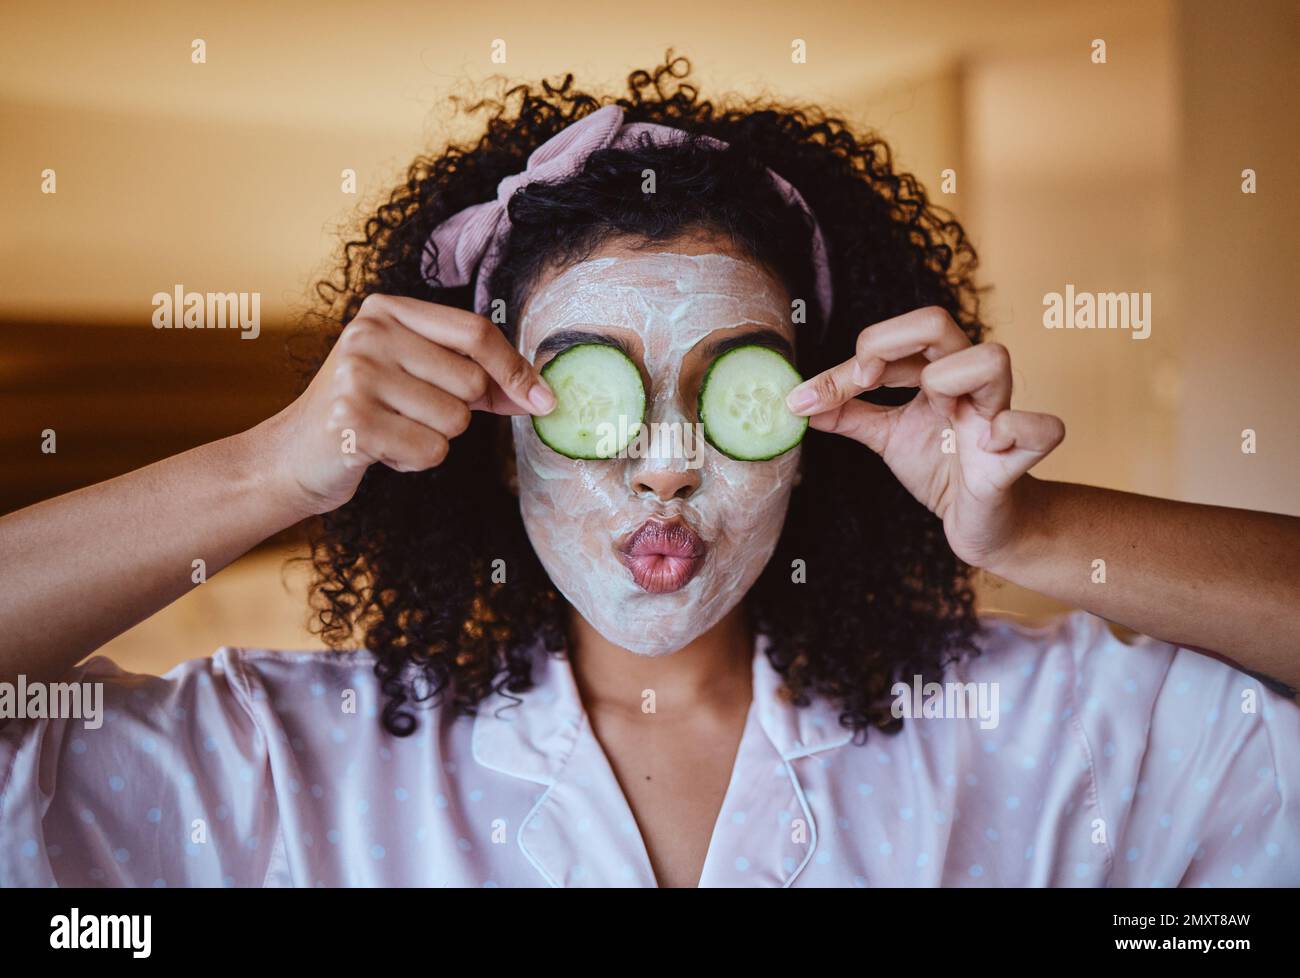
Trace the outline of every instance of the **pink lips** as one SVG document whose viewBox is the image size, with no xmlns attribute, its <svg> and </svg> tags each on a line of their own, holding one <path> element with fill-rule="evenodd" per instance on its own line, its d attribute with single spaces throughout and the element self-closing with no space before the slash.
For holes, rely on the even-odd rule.
<svg viewBox="0 0 1300 978">
<path fill-rule="evenodd" d="M 642 524 L 618 549 L 620 559 L 629 569 L 636 584 L 649 593 L 667 593 L 678 590 L 693 578 L 702 565 L 706 548 L 699 536 L 683 522 L 652 519 Z"/>
</svg>

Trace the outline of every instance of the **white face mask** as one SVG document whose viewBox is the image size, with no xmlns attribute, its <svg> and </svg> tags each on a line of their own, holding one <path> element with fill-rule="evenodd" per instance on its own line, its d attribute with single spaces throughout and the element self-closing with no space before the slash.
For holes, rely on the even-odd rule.
<svg viewBox="0 0 1300 978">
<path fill-rule="evenodd" d="M 531 543 L 555 587 L 601 635 L 618 646 L 649 656 L 678 651 L 716 624 L 741 601 L 769 560 L 781 532 L 800 457 L 799 447 L 764 463 L 729 460 L 701 438 L 685 453 L 659 450 L 654 457 L 586 461 L 569 459 L 551 450 L 535 435 L 529 415 L 512 418 L 522 517 Z M 691 349 L 714 332 L 752 323 L 790 336 L 788 296 L 757 266 L 728 256 L 652 253 L 588 260 L 566 269 L 526 302 L 519 329 L 519 349 L 531 362 L 542 340 L 563 328 L 599 332 L 603 326 L 629 331 L 640 339 L 643 369 L 648 378 L 646 422 L 695 428 L 694 391 L 679 392 L 683 361 Z M 620 546 L 650 518 L 682 521 L 696 535 L 673 533 L 656 539 L 678 555 L 697 539 L 707 548 L 702 558 L 671 557 L 648 569 L 649 558 L 620 559 Z M 689 495 L 662 500 L 641 481 L 656 474 L 691 472 Z M 687 566 L 688 581 L 671 590 Z"/>
</svg>

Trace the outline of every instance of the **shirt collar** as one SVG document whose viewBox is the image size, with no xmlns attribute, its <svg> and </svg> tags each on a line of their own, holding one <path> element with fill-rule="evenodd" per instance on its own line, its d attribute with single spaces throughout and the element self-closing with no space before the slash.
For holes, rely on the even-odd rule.
<svg viewBox="0 0 1300 978">
<path fill-rule="evenodd" d="M 473 759 L 487 768 L 546 787 L 517 830 L 518 847 L 551 885 L 655 885 L 654 874 L 630 808 L 605 755 L 590 728 L 568 657 L 549 655 L 538 645 L 533 652 L 533 688 L 517 695 L 498 691 L 479 703 L 471 738 Z M 751 806 L 771 806 L 770 823 L 776 825 L 782 810 L 794 804 L 809 827 L 810 839 L 793 841 L 786 832 L 772 832 L 755 856 L 750 878 L 769 885 L 788 886 L 810 860 L 817 845 L 817 818 L 804 795 L 793 760 L 848 743 L 853 734 L 839 725 L 837 711 L 820 696 L 804 707 L 793 706 L 783 693 L 783 681 L 766 656 L 766 640 L 756 640 L 753 661 L 753 699 L 728 792 L 749 792 Z M 712 844 L 700 885 L 725 885 L 721 852 L 715 856 Z M 773 765 L 784 775 L 785 788 L 751 796 Z"/>
<path fill-rule="evenodd" d="M 585 722 L 585 714 L 569 658 L 550 655 L 538 645 L 532 654 L 534 688 L 518 694 L 497 691 L 480 702 L 472 733 L 472 749 L 475 760 L 489 768 L 544 785 L 552 784 L 571 756 Z M 798 707 L 789 702 L 782 678 L 768 659 L 766 637 L 757 637 L 753 658 L 753 705 L 764 733 L 783 760 L 790 760 L 849 743 L 853 734 L 839 724 L 837 710 L 819 695 L 808 706 Z"/>
</svg>

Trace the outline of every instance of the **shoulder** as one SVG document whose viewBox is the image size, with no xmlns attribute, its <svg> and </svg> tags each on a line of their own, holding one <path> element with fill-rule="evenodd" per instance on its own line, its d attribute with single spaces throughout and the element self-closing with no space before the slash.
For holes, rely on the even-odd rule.
<svg viewBox="0 0 1300 978">
<path fill-rule="evenodd" d="M 212 656 L 214 664 L 231 672 L 249 690 L 249 695 L 257 699 L 275 692 L 290 695 L 305 692 L 308 696 L 319 697 L 331 692 L 377 688 L 380 683 L 375 672 L 376 656 L 364 648 L 335 651 L 289 650 L 249 647 L 224 646 Z"/>
<path fill-rule="evenodd" d="M 158 676 L 126 671 L 110 658 L 97 654 L 75 668 L 65 684 L 95 691 L 85 699 L 101 701 L 103 737 L 133 736 L 138 729 L 148 741 L 161 734 L 176 742 L 191 741 L 200 746 L 223 742 L 225 734 L 283 739 L 286 727 L 305 728 L 338 718 L 377 717 L 383 705 L 381 683 L 375 672 L 375 656 L 366 650 L 320 651 L 222 646 L 209 656 L 184 661 Z"/>
<path fill-rule="evenodd" d="M 985 716 L 978 733 L 979 746 L 991 755 L 1006 747 L 1028 768 L 1049 757 L 1053 765 L 1068 755 L 1088 767 L 1092 757 L 1125 749 L 1140 757 L 1155 706 L 1178 656 L 1195 656 L 1166 643 L 1140 636 L 1124 639 L 1104 620 L 1088 612 L 1079 610 L 1034 619 L 1004 613 L 982 615 L 975 643 L 979 652 L 965 652 L 946 665 L 943 692 L 979 704 Z M 1211 661 L 1210 667 L 1227 668 Z M 1204 668 L 1189 662 L 1187 668 Z"/>
<path fill-rule="evenodd" d="M 255 721 L 273 742 L 287 744 L 299 758 L 317 757 L 322 767 L 367 763 L 372 756 L 388 759 L 392 750 L 426 750 L 451 756 L 459 751 L 473 718 L 450 707 L 442 696 L 433 696 L 431 683 L 421 673 L 406 665 L 403 710 L 416 721 L 415 736 L 398 737 L 387 730 L 382 715 L 391 698 L 376 668 L 380 658 L 368 650 L 312 651 L 225 647 L 215 657 L 237 678 Z"/>
<path fill-rule="evenodd" d="M 1158 709 L 1162 717 L 1211 718 L 1211 723 L 1234 715 L 1247 724 L 1254 711 L 1227 709 L 1239 700 L 1264 700 L 1268 706 L 1295 707 L 1252 676 L 1228 662 L 1171 643 L 1123 629 L 1087 611 L 1075 610 L 1038 620 L 1002 613 L 982 615 L 976 642 L 980 652 L 962 654 L 949 665 L 949 678 L 997 682 L 1014 697 L 1033 691 L 1037 696 L 1056 688 L 1060 700 L 1083 719 L 1085 727 L 1095 726 L 1103 715 L 1140 732 Z"/>
<path fill-rule="evenodd" d="M 322 651 L 223 646 L 213 657 L 213 661 L 232 675 L 262 725 L 300 732 L 307 738 L 322 731 L 333 738 L 332 745 L 344 744 L 344 732 L 359 727 L 357 719 L 376 729 L 385 703 L 384 683 L 376 672 L 378 657 L 366 649 Z M 414 709 L 421 725 L 441 715 L 441 707 L 426 701 Z"/>
<path fill-rule="evenodd" d="M 1026 677 L 1049 668 L 1058 670 L 1054 678 L 1071 683 L 1084 707 L 1096 707 L 1104 702 L 1130 712 L 1135 705 L 1154 706 L 1158 699 L 1167 704 L 1208 704 L 1226 695 L 1253 697 L 1266 695 L 1270 703 L 1287 703 L 1285 698 L 1269 690 L 1259 679 L 1227 660 L 1126 629 L 1086 611 L 1077 610 L 1041 619 L 1029 619 L 1001 613 L 982 616 L 979 638 L 980 655 L 962 655 L 957 668 L 1003 678 L 1017 672 Z"/>
<path fill-rule="evenodd" d="M 997 683 L 1005 693 L 1033 689 L 1040 698 L 1049 694 L 1064 701 L 1113 669 L 1116 663 L 1111 657 L 1125 646 L 1104 620 L 1085 611 L 1079 610 L 1033 618 L 1004 612 L 981 613 L 974 643 L 977 651 L 962 651 L 945 664 L 945 681 Z M 1145 661 L 1146 671 L 1152 678 L 1167 668 L 1173 648 L 1154 642 Z"/>
<path fill-rule="evenodd" d="M 1085 610 L 1076 610 L 1035 618 L 1000 612 L 982 614 L 975 642 L 979 652 L 961 654 L 950 664 L 950 670 L 963 676 L 1008 682 L 1046 677 L 1081 693 L 1117 686 L 1128 695 L 1156 694 L 1179 656 L 1206 659 L 1174 645 L 1125 630 Z M 1231 671 L 1230 667 L 1207 659 L 1213 666 Z"/>
<path fill-rule="evenodd" d="M 160 676 L 124 671 L 114 660 L 102 655 L 93 656 L 75 668 L 67 681 L 103 683 L 106 701 L 119 701 L 123 705 L 168 699 L 212 698 L 243 702 L 264 700 L 271 690 L 295 689 L 303 686 L 321 696 L 324 689 L 375 684 L 374 656 L 366 650 L 329 651 L 285 650 L 254 647 L 221 646 L 208 656 L 181 661 Z"/>
<path fill-rule="evenodd" d="M 1026 616 L 1003 611 L 981 613 L 976 641 L 981 653 L 992 656 L 994 660 L 1010 657 L 1033 657 L 1045 655 L 1068 655 L 1073 662 L 1080 664 L 1092 654 L 1098 652 L 1109 653 L 1126 645 L 1139 644 L 1156 651 L 1174 652 L 1176 648 L 1141 635 L 1122 639 L 1123 630 L 1088 611 L 1076 609 L 1069 611 L 1039 616 Z"/>
</svg>

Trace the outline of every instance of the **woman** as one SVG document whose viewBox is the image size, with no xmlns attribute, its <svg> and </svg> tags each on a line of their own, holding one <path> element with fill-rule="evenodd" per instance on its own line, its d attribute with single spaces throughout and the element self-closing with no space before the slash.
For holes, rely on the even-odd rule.
<svg viewBox="0 0 1300 978">
<path fill-rule="evenodd" d="M 1300 714 L 1294 701 L 1298 520 L 1036 480 L 1027 471 L 1064 438 L 1059 418 L 1012 409 L 1007 349 L 982 340 L 970 245 L 875 139 L 859 140 L 838 120 L 778 106 L 717 110 L 679 80 L 689 69 L 673 59 L 653 73 L 633 73 L 628 98 L 603 102 L 564 85 L 513 89 L 476 145 L 422 159 L 346 251 L 341 279 L 321 285 L 327 341 L 298 400 L 254 429 L 0 519 L 0 543 L 23 575 L 4 589 L 3 677 L 104 682 L 105 720 L 99 730 L 69 719 L 16 719 L 0 731 L 0 882 L 11 885 L 1215 885 L 1300 883 Z M 582 343 L 619 350 L 645 385 L 645 421 L 690 432 L 707 370 L 729 351 L 757 345 L 793 361 L 804 378 L 786 405 L 812 429 L 799 445 L 764 461 L 739 461 L 708 445 L 588 461 L 557 454 L 537 434 L 557 403 L 541 369 Z M 123 674 L 104 657 L 73 663 L 186 590 L 196 558 L 212 571 L 301 518 L 319 517 L 314 549 L 318 623 L 332 654 L 225 648 L 158 678 Z M 1084 609 L 1039 627 L 974 613 L 967 575 L 979 567 Z M 1120 642 L 1103 618 L 1152 637 Z"/>
</svg>

